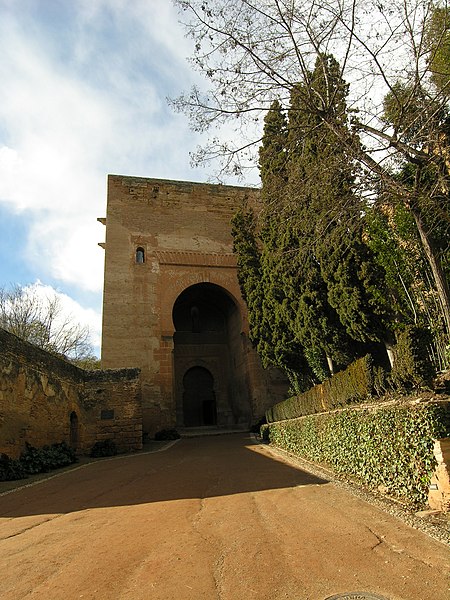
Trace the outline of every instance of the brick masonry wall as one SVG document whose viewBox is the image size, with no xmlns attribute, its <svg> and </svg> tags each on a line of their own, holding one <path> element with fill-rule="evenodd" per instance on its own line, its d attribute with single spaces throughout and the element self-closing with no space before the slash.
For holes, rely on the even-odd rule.
<svg viewBox="0 0 450 600">
<path fill-rule="evenodd" d="M 121 369 L 86 373 L 82 392 L 80 396 L 80 403 L 87 417 L 85 423 L 83 444 L 85 448 L 91 448 L 94 442 L 113 438 L 120 453 L 142 449 L 142 419 L 141 386 L 139 374 L 139 369 Z"/>
<path fill-rule="evenodd" d="M 187 345 L 176 349 L 173 311 L 177 301 L 184 292 L 199 285 L 213 286 L 234 303 L 236 316 L 226 322 L 229 333 L 226 356 L 220 360 L 224 369 L 213 374 L 217 405 L 220 409 L 217 425 L 221 426 L 257 422 L 270 406 L 286 397 L 287 382 L 263 369 L 255 350 L 248 341 L 247 309 L 241 296 L 231 233 L 231 219 L 236 210 L 246 202 L 258 208 L 259 191 L 253 188 L 109 175 L 107 213 L 100 221 L 106 225 L 105 254 L 105 270 L 102 339 L 102 367 L 107 368 L 139 367 L 141 371 L 144 432 L 152 435 L 160 429 L 181 426 L 183 419 L 183 376 L 196 363 L 213 372 L 218 355 L 214 346 L 192 349 L 191 363 L 179 356 L 188 351 Z M 142 263 L 136 260 L 137 249 L 144 250 L 145 259 Z M 213 302 L 220 302 L 218 292 Z"/>
<path fill-rule="evenodd" d="M 74 444 L 79 453 L 87 454 L 96 440 L 113 439 L 120 452 L 142 449 L 142 413 L 139 369 L 88 372 L 35 347 L 0 329 L 0 452 L 13 457 L 19 456 L 27 442 L 36 447 L 63 441 Z"/>
</svg>

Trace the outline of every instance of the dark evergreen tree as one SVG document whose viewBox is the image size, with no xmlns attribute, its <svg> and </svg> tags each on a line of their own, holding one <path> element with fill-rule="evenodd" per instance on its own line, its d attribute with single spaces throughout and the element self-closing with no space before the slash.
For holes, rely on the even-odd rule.
<svg viewBox="0 0 450 600">
<path fill-rule="evenodd" d="M 289 158 L 287 145 L 288 133 L 287 121 L 278 101 L 274 101 L 265 119 L 264 135 L 259 155 L 260 174 L 262 185 L 261 196 L 262 204 L 260 218 L 261 262 L 261 286 L 264 292 L 263 307 L 260 324 L 259 340 L 264 340 L 264 345 L 259 342 L 258 349 L 264 361 L 274 352 L 275 364 L 283 368 L 290 380 L 293 390 L 298 392 L 310 387 L 314 380 L 314 376 L 305 357 L 305 350 L 292 326 L 293 314 L 293 307 L 287 296 L 286 273 L 292 266 L 292 248 L 287 244 L 286 228 L 289 232 L 289 225 L 285 221 L 283 207 L 286 202 L 288 162 Z M 266 337 L 270 331 L 270 338 Z"/>
<path fill-rule="evenodd" d="M 347 364 L 352 356 L 351 347 L 356 348 L 350 339 L 366 341 L 372 338 L 349 326 L 349 321 L 346 317 L 349 309 L 343 298 L 338 297 L 333 271 L 329 267 L 337 268 L 333 256 L 345 257 L 343 244 L 350 244 L 361 220 L 357 199 L 353 191 L 354 182 L 353 163 L 334 134 L 314 112 L 309 111 L 304 86 L 309 85 L 309 93 L 322 98 L 324 110 L 328 111 L 329 117 L 344 125 L 347 118 L 345 102 L 347 87 L 339 75 L 339 66 L 333 57 L 320 57 L 308 83 L 297 86 L 292 95 L 289 116 L 289 143 L 290 159 L 288 176 L 291 202 L 290 208 L 297 235 L 301 270 L 298 282 L 293 291 L 299 295 L 296 328 L 304 343 L 314 350 L 313 355 L 318 356 L 319 349 L 326 355 L 329 364 L 333 361 L 341 365 Z M 354 309 L 349 317 L 360 324 L 367 323 L 375 307 L 370 308 L 354 301 L 362 295 L 362 280 L 356 276 L 349 280 L 349 263 L 346 269 L 339 266 L 346 277 L 347 288 L 350 284 Z M 357 313 L 364 308 L 364 314 Z"/>
<path fill-rule="evenodd" d="M 333 57 L 321 56 L 313 73 L 308 74 L 305 81 L 293 89 L 288 121 L 278 102 L 274 102 L 265 119 L 264 135 L 259 157 L 262 184 L 261 201 L 257 223 L 253 213 L 243 210 L 233 219 L 233 234 L 238 261 L 241 289 L 248 306 L 251 338 L 265 365 L 272 364 L 282 367 L 289 376 L 295 390 L 299 391 L 316 380 L 323 380 L 336 367 L 345 367 L 361 349 L 359 342 L 388 340 L 388 314 L 383 286 L 383 274 L 372 259 L 370 251 L 364 242 L 360 202 L 354 191 L 353 163 L 331 127 L 325 124 L 333 118 L 341 129 L 347 122 L 346 103 L 347 86 L 340 77 L 338 64 Z M 329 112 L 327 121 L 308 109 L 307 93 L 323 99 L 323 110 Z"/>
<path fill-rule="evenodd" d="M 260 256 L 256 240 L 255 225 L 255 217 L 252 209 L 247 207 L 242 207 L 234 216 L 231 223 L 232 227 L 233 245 L 233 250 L 237 256 L 238 274 L 238 280 L 243 298 L 248 307 L 249 313 L 250 339 L 254 340 L 258 338 L 257 330 L 261 315 L 262 292 L 260 283 L 261 279 Z"/>
<path fill-rule="evenodd" d="M 287 120 L 279 102 L 276 99 L 272 104 L 265 118 L 264 125 L 264 133 L 261 146 L 259 150 L 259 162 L 260 174 L 262 186 L 261 195 L 265 211 L 267 214 L 271 211 L 276 212 L 274 205 L 279 203 L 285 189 L 287 180 L 288 151 L 287 153 L 288 130 Z"/>
<path fill-rule="evenodd" d="M 249 207 L 243 207 L 233 216 L 232 223 L 233 249 L 237 256 L 238 272 L 238 280 L 243 298 L 247 305 L 248 311 L 250 341 L 257 350 L 262 360 L 263 366 L 267 367 L 271 365 L 284 367 L 278 356 L 274 342 L 276 338 L 273 331 L 273 323 L 266 316 L 270 314 L 267 304 L 261 266 L 261 256 L 257 238 L 254 211 Z"/>
<path fill-rule="evenodd" d="M 421 206 L 427 197 L 421 185 L 403 186 L 395 175 L 404 163 L 418 168 L 418 182 L 422 181 L 423 171 L 437 171 L 441 194 L 445 192 L 445 177 L 450 173 L 449 133 L 435 116 L 449 110 L 449 58 L 450 38 L 448 3 L 432 0 L 395 2 L 349 3 L 318 3 L 314 0 L 299 2 L 264 2 L 264 9 L 256 2 L 223 0 L 175 0 L 183 11 L 187 29 L 195 41 L 193 63 L 209 79 L 208 93 L 202 94 L 197 87 L 175 101 L 173 106 L 189 115 L 196 131 L 227 121 L 242 124 L 253 123 L 263 106 L 269 106 L 277 93 L 285 104 L 288 96 L 298 85 L 299 77 L 304 77 L 303 100 L 308 112 L 338 137 L 339 146 L 344 146 L 361 168 L 357 182 L 371 193 L 375 184 L 385 193 L 397 197 L 413 217 L 433 278 L 447 328 L 450 334 L 450 290 Z M 239 174 L 252 151 L 248 139 L 241 147 L 235 138 L 226 143 L 219 136 L 195 156 L 200 161 L 223 156 L 225 169 Z M 351 102 L 352 117 L 350 131 L 340 109 L 339 93 L 343 77 L 333 80 L 330 57 L 321 53 L 324 49 L 335 47 L 337 39 L 341 39 L 342 73 L 349 73 L 353 82 L 364 81 L 366 85 L 356 87 Z M 382 89 L 392 91 L 392 120 L 383 123 L 381 98 L 372 91 Z M 308 74 L 311 58 L 315 54 L 323 63 L 322 68 Z M 321 76 L 325 85 L 316 85 L 314 78 Z M 367 27 L 367 16 L 370 12 L 372 25 Z M 363 135 L 366 143 L 358 143 Z M 334 17 L 330 23 L 330 9 Z"/>
</svg>

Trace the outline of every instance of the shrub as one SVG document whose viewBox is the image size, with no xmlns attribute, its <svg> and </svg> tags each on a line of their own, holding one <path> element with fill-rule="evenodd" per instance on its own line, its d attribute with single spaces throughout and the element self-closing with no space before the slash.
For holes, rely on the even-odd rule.
<svg viewBox="0 0 450 600">
<path fill-rule="evenodd" d="M 76 462 L 76 455 L 74 450 L 68 446 L 65 442 L 61 442 L 39 448 L 34 447 L 26 442 L 26 450 L 21 454 L 20 461 L 26 472 L 30 474 L 34 474 L 43 472 L 47 472 Z"/>
<path fill-rule="evenodd" d="M 105 439 L 107 440 L 98 441 L 94 444 L 91 450 L 90 455 L 92 457 L 102 457 L 115 456 L 117 453 L 117 448 L 114 440 L 110 439 Z"/>
<path fill-rule="evenodd" d="M 390 378 L 394 388 L 404 391 L 408 391 L 414 389 L 432 386 L 432 381 L 436 374 L 435 369 L 429 355 L 429 350 L 432 340 L 432 336 L 430 331 L 416 326 L 407 326 L 397 334 L 397 342 L 394 348 L 394 366 L 392 370 Z"/>
<path fill-rule="evenodd" d="M 373 363 L 371 357 L 368 355 L 357 360 L 343 371 L 336 374 L 331 378 L 304 393 L 279 403 L 275 405 L 266 412 L 267 421 L 271 422 L 289 419 L 339 408 L 347 404 L 364 401 L 372 395 L 374 386 Z"/>
<path fill-rule="evenodd" d="M 164 429 L 155 433 L 154 439 L 157 441 L 171 440 L 175 440 L 180 438 L 181 437 L 177 430 L 175 429 Z"/>
<path fill-rule="evenodd" d="M 268 424 L 266 423 L 267 424 L 263 424 L 260 429 L 260 435 L 261 439 L 265 442 L 270 442 L 270 428 Z"/>
<path fill-rule="evenodd" d="M 252 433 L 260 434 L 262 426 L 266 424 L 268 422 L 267 421 L 264 415 L 258 422 L 251 426 L 250 431 Z"/>
<path fill-rule="evenodd" d="M 15 480 L 26 478 L 30 475 L 50 471 L 73 463 L 77 461 L 75 451 L 64 442 L 61 442 L 39 448 L 34 447 L 26 442 L 26 449 L 21 455 L 19 459 L 12 459 L 3 453 L 0 458 L 0 481 Z"/>
<path fill-rule="evenodd" d="M 276 446 L 312 461 L 327 463 L 337 472 L 353 476 L 361 482 L 373 487 L 383 485 L 392 495 L 416 504 L 426 502 L 430 478 L 435 466 L 433 451 L 434 439 L 448 436 L 450 432 L 449 403 L 431 403 L 427 404 L 405 404 L 390 406 L 373 405 L 367 408 L 349 408 L 333 413 L 306 416 L 298 419 L 269 424 L 270 440 Z"/>
<path fill-rule="evenodd" d="M 17 480 L 25 478 L 29 475 L 28 474 L 19 460 L 13 459 L 5 454 L 0 454 L 0 481 L 6 481 Z"/>
</svg>

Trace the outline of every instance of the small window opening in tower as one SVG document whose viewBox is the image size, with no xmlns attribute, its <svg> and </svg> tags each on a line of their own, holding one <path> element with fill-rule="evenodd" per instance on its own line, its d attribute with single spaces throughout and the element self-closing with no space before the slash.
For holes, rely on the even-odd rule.
<svg viewBox="0 0 450 600">
<path fill-rule="evenodd" d="M 138 247 L 136 250 L 136 263 L 139 264 L 143 264 L 145 261 L 145 253 L 143 248 L 142 247 Z"/>
</svg>

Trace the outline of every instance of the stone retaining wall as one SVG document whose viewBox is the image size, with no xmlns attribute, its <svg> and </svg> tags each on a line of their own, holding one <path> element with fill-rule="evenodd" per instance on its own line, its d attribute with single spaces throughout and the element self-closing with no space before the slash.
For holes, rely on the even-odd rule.
<svg viewBox="0 0 450 600">
<path fill-rule="evenodd" d="M 0 329 L 0 452 L 17 458 L 27 442 L 36 447 L 64 441 L 72 445 L 81 454 L 88 454 L 94 443 L 106 439 L 113 439 L 120 453 L 142 449 L 142 411 L 139 369 L 129 369 L 98 371 L 85 371 L 28 343 L 5 331 Z"/>
</svg>

